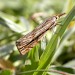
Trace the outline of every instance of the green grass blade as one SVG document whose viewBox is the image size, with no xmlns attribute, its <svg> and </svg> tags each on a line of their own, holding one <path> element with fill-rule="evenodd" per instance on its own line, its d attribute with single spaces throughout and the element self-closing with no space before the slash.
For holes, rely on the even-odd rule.
<svg viewBox="0 0 75 75">
<path fill-rule="evenodd" d="M 62 26 L 61 27 L 59 31 L 59 36 L 61 37 L 65 31 L 68 25 L 71 21 L 73 18 L 75 14 L 75 5 L 70 12 L 68 14 L 64 20 L 61 25 L 64 25 Z"/>
<path fill-rule="evenodd" d="M 58 32 L 58 33 L 53 35 L 53 36 L 49 42 L 49 43 L 46 48 L 46 49 L 41 56 L 39 63 L 39 65 L 37 69 L 38 70 L 42 69 L 46 69 L 51 62 L 52 59 L 54 55 L 57 44 L 58 39 L 59 35 L 61 38 L 66 29 L 68 25 L 72 19 L 75 14 L 75 5 L 66 17 L 65 17 L 61 25 L 62 25 L 62 26 L 58 28 L 56 32 Z M 34 74 L 32 75 L 42 75 L 44 73 L 42 72 L 34 72 Z"/>
</svg>

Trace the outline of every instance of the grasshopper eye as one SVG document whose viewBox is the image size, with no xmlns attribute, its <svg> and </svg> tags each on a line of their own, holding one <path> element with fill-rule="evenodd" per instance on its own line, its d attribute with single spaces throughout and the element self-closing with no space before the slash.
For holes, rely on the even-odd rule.
<svg viewBox="0 0 75 75">
<path fill-rule="evenodd" d="M 59 16 L 55 16 L 56 19 L 59 19 Z"/>
</svg>

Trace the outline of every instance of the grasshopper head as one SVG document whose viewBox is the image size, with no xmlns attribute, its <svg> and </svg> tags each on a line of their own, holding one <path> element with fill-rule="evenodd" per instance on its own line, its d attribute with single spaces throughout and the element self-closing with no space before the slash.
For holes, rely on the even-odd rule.
<svg viewBox="0 0 75 75">
<path fill-rule="evenodd" d="M 59 14 L 55 16 L 56 18 L 57 19 L 58 19 L 65 15 L 67 13 L 61 13 L 63 14 Z"/>
</svg>

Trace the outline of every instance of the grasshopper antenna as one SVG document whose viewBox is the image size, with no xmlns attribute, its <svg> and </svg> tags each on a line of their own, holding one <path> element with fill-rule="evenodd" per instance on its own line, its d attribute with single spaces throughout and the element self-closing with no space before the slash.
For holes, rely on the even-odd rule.
<svg viewBox="0 0 75 75">
<path fill-rule="evenodd" d="M 59 17 L 59 18 L 65 15 L 67 13 L 63 13 L 61 14 L 56 15 Z"/>
</svg>

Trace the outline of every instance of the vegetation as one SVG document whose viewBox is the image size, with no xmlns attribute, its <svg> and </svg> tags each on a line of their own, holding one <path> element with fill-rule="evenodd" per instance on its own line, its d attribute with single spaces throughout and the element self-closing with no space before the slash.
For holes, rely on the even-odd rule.
<svg viewBox="0 0 75 75">
<path fill-rule="evenodd" d="M 0 3 L 0 40 L 0 75 L 68 75 L 75 74 L 75 37 L 75 1 L 73 0 L 36 0 L 31 0 L 33 1 L 27 0 L 1 0 Z M 60 13 L 65 13 L 67 14 L 63 17 L 59 19 L 58 20 L 58 24 L 60 21 L 60 24 L 56 26 L 56 31 L 49 30 L 38 44 L 30 51 L 25 55 L 21 56 L 17 48 L 15 43 L 17 39 L 18 39 L 22 36 L 26 34 L 32 30 L 38 25 L 39 25 L 42 20 L 43 22 L 45 18 L 49 16 L 52 16 L 58 14 L 62 14 Z"/>
</svg>

